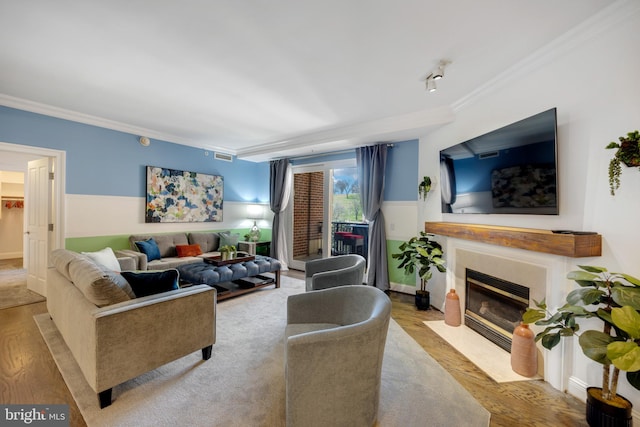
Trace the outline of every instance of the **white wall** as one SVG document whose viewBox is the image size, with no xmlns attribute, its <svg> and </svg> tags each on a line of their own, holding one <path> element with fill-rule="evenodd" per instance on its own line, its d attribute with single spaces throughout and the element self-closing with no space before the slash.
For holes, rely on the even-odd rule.
<svg viewBox="0 0 640 427">
<path fill-rule="evenodd" d="M 507 71 L 500 82 L 484 88 L 466 102 L 458 104 L 455 121 L 420 140 L 420 177 L 438 169 L 439 150 L 556 106 L 558 117 L 560 216 L 490 215 L 466 215 L 440 214 L 440 203 L 428 203 L 418 217 L 418 225 L 428 221 L 444 221 L 519 226 L 546 229 L 566 229 L 595 231 L 603 235 L 603 257 L 571 259 L 575 264 L 594 264 L 640 277 L 640 252 L 638 248 L 640 207 L 640 173 L 634 169 L 623 169 L 621 187 L 614 198 L 609 193 L 607 167 L 613 152 L 603 148 L 610 142 L 632 130 L 640 129 L 640 7 L 638 2 L 623 2 L 617 4 L 604 15 L 544 51 L 539 52 L 518 67 Z M 601 367 L 583 356 L 580 348 L 576 347 L 571 381 L 575 384 L 600 385 Z M 631 400 L 636 408 L 640 407 L 640 391 L 621 383 L 620 393 Z M 569 391 L 584 400 L 582 389 L 570 387 Z M 439 199 L 439 188 L 430 195 L 432 202 Z"/>
</svg>

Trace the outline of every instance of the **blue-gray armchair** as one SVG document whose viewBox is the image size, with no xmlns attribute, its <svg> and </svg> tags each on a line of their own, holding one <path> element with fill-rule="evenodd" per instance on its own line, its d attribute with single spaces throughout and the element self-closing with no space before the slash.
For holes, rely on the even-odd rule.
<svg viewBox="0 0 640 427">
<path fill-rule="evenodd" d="M 346 285 L 362 285 L 363 283 L 366 261 L 362 256 L 355 254 L 348 254 L 309 261 L 305 263 L 305 273 L 306 291 L 317 290 Z"/>
<path fill-rule="evenodd" d="M 390 298 L 374 286 L 344 286 L 293 295 L 287 300 L 287 325 L 285 334 L 286 422 L 287 427 L 370 427 L 376 422 L 379 404 L 383 357 L 391 311 Z"/>
</svg>

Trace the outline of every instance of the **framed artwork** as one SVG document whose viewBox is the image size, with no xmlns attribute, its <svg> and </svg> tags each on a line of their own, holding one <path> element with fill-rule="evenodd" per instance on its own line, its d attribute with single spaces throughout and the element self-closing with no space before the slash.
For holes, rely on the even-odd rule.
<svg viewBox="0 0 640 427">
<path fill-rule="evenodd" d="M 173 222 L 219 222 L 223 220 L 223 177 L 219 176 L 152 166 L 146 166 L 146 173 L 147 180 L 146 191 L 145 223 Z"/>
</svg>

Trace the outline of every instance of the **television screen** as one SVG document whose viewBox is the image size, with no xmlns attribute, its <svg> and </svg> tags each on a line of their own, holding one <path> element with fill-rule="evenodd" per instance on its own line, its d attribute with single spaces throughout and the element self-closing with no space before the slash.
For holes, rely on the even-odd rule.
<svg viewBox="0 0 640 427">
<path fill-rule="evenodd" d="M 557 168 L 556 109 L 554 108 L 445 149 L 440 152 L 442 207 L 442 213 L 538 214 L 547 215 L 558 215 Z"/>
</svg>

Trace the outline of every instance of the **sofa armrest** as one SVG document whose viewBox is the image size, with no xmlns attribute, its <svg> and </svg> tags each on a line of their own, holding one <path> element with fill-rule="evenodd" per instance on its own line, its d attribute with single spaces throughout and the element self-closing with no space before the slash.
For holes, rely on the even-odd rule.
<svg viewBox="0 0 640 427">
<path fill-rule="evenodd" d="M 134 258 L 130 256 L 119 256 L 121 257 L 117 257 L 118 262 L 120 266 L 121 271 L 129 271 L 136 270 L 137 268 L 137 260 Z"/>
<path fill-rule="evenodd" d="M 128 249 L 122 250 L 116 250 L 115 253 L 117 257 L 129 257 L 133 258 L 135 262 L 135 266 L 132 270 L 147 270 L 147 264 L 148 264 L 146 255 L 140 252 L 138 252 Z"/>
<path fill-rule="evenodd" d="M 96 365 L 100 371 L 96 384 L 96 391 L 105 390 L 176 359 L 214 344 L 215 338 L 216 290 L 206 285 L 197 285 L 189 288 L 172 291 L 128 301 L 99 309 L 94 314 L 95 335 L 96 339 L 95 354 Z"/>
</svg>

